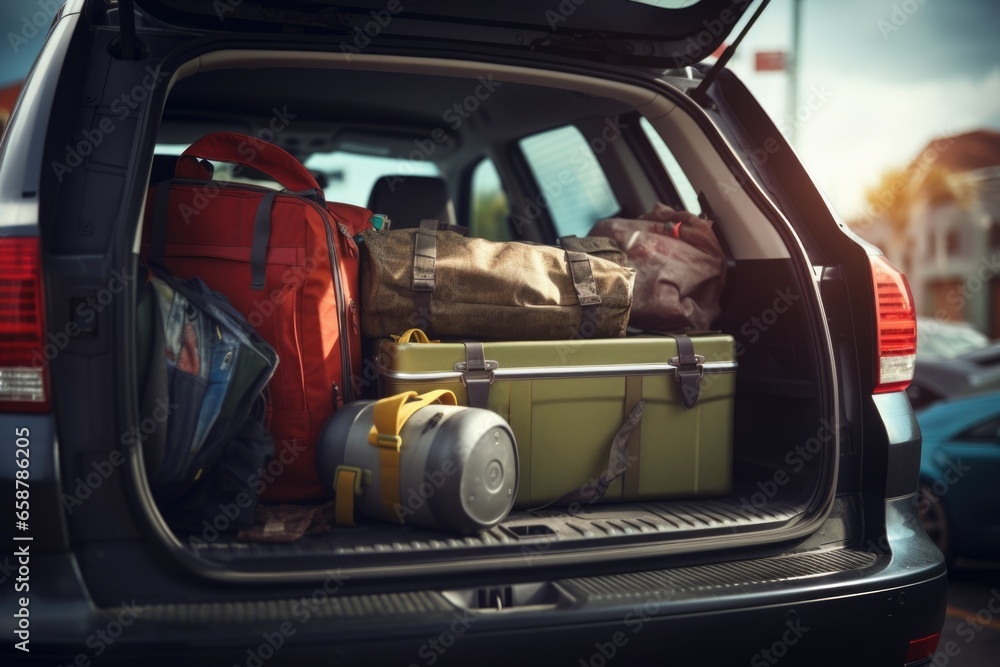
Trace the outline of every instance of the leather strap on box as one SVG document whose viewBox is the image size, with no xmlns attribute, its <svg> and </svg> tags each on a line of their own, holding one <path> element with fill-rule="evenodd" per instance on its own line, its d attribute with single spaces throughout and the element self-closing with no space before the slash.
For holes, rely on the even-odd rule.
<svg viewBox="0 0 1000 667">
<path fill-rule="evenodd" d="M 530 509 L 527 511 L 537 511 L 553 505 L 563 506 L 574 503 L 587 504 L 592 504 L 601 500 L 612 483 L 624 474 L 628 468 L 637 463 L 628 455 L 627 447 L 630 436 L 640 423 L 645 404 L 645 400 L 640 400 L 630 411 L 625 421 L 616 434 L 610 448 L 608 466 L 597 479 L 589 481 L 580 487 L 542 506 Z"/>
<path fill-rule="evenodd" d="M 704 357 L 695 353 L 693 342 L 690 337 L 684 334 L 665 334 L 675 339 L 679 356 L 670 359 L 668 363 L 675 366 L 675 378 L 680 384 L 680 388 L 682 401 L 686 408 L 693 408 L 699 398 L 701 379 L 704 373 Z"/>
<path fill-rule="evenodd" d="M 466 387 L 468 398 L 469 407 L 486 408 L 488 402 L 490 387 L 493 381 L 493 372 L 488 368 L 483 344 L 478 342 L 468 342 L 463 343 L 466 353 L 466 364 L 462 379 Z"/>
<path fill-rule="evenodd" d="M 597 315 L 597 310 L 602 301 L 598 292 L 589 257 L 586 253 L 576 251 L 566 250 L 566 258 L 576 293 L 581 309 L 580 336 L 587 339 L 596 331 Z"/>
<path fill-rule="evenodd" d="M 641 441 L 641 429 L 635 427 L 628 436 L 626 450 L 629 463 L 629 468 L 623 476 L 623 502 L 629 502 L 639 500 L 640 482 L 639 472 Z M 630 414 L 637 404 L 642 400 L 643 388 L 643 377 L 639 375 L 631 375 L 626 377 L 625 394 L 625 413 Z"/>
<path fill-rule="evenodd" d="M 415 391 L 406 392 L 385 398 L 376 402 L 373 409 L 373 425 L 370 430 L 368 440 L 370 444 L 379 448 L 382 503 L 389 515 L 400 516 L 396 509 L 401 503 L 400 474 L 400 454 L 402 442 L 399 434 L 408 419 L 420 409 L 435 402 L 447 405 L 457 405 L 455 394 L 448 390 L 435 390 L 419 395 Z"/>
</svg>

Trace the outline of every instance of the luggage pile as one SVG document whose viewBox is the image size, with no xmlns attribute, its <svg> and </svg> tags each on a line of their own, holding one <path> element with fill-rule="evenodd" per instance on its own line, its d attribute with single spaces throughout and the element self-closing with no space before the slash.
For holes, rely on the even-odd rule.
<svg viewBox="0 0 1000 667">
<path fill-rule="evenodd" d="M 233 133 L 214 133 L 196 142 L 179 158 L 173 179 L 154 185 L 148 199 L 143 251 L 164 281 L 195 281 L 230 304 L 245 347 L 271 350 L 266 385 L 241 379 L 246 390 L 231 400 L 230 412 L 272 438 L 273 455 L 254 469 L 242 487 L 265 503 L 306 503 L 333 499 L 336 524 L 354 526 L 357 511 L 371 518 L 474 535 L 496 525 L 514 508 L 575 507 L 600 502 L 631 502 L 726 495 L 730 489 L 736 360 L 732 336 L 706 330 L 718 315 L 726 260 L 707 220 L 660 205 L 640 220 L 602 220 L 588 238 L 560 238 L 560 247 L 465 237 L 464 228 L 424 219 L 415 228 L 393 229 L 387 217 L 356 206 L 328 203 L 315 179 L 294 157 L 275 146 Z M 149 478 L 172 493 L 153 494 L 167 511 L 210 463 L 220 470 L 230 464 L 224 447 L 215 444 L 209 463 L 162 466 L 164 448 L 183 450 L 189 429 L 182 423 L 204 413 L 213 384 L 206 393 L 167 387 L 169 401 L 182 404 L 156 452 L 146 448 Z M 286 188 L 280 191 L 239 183 L 216 183 L 207 161 L 231 162 L 261 172 Z M 350 380 L 361 376 L 363 347 L 369 350 L 379 381 L 366 387 Z M 251 140 L 256 151 L 239 150 Z M 210 379 L 220 372 L 208 364 Z"/>
</svg>

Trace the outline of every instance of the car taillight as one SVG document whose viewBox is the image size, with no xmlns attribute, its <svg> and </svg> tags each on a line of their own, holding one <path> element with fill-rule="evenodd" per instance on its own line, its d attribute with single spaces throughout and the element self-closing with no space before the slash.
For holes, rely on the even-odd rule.
<svg viewBox="0 0 1000 667">
<path fill-rule="evenodd" d="M 43 350 L 45 331 L 44 327 L 39 239 L 34 237 L 0 237 L 0 411 L 46 411 L 51 409 L 48 394 L 47 363 Z"/>
<path fill-rule="evenodd" d="M 874 389 L 875 393 L 883 393 L 905 389 L 913 379 L 917 341 L 916 316 L 911 291 L 904 275 L 882 256 L 869 256 L 875 295 L 876 328 L 878 363 L 877 375 Z"/>
<path fill-rule="evenodd" d="M 920 639 L 910 640 L 905 660 L 906 665 L 920 662 L 925 660 L 934 654 L 940 641 L 941 632 L 938 632 Z"/>
</svg>

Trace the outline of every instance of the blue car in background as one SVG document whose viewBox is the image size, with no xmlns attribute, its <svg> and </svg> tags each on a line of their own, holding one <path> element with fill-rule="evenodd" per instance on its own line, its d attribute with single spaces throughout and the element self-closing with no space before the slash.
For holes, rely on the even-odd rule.
<svg viewBox="0 0 1000 667">
<path fill-rule="evenodd" d="M 920 469 L 920 516 L 927 532 L 950 561 L 959 556 L 971 558 L 1000 558 L 1000 392 L 989 392 L 938 403 L 916 414 L 923 436 L 923 445 Z"/>
</svg>

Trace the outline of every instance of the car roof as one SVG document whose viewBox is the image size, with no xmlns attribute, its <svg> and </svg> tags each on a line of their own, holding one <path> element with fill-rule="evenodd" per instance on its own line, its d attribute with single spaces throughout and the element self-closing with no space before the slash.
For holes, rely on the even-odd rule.
<svg viewBox="0 0 1000 667">
<path fill-rule="evenodd" d="M 938 402 L 917 413 L 917 420 L 922 430 L 929 432 L 937 432 L 946 430 L 951 432 L 960 431 L 968 427 L 1000 414 L 1000 392 L 986 392 Z"/>
</svg>

